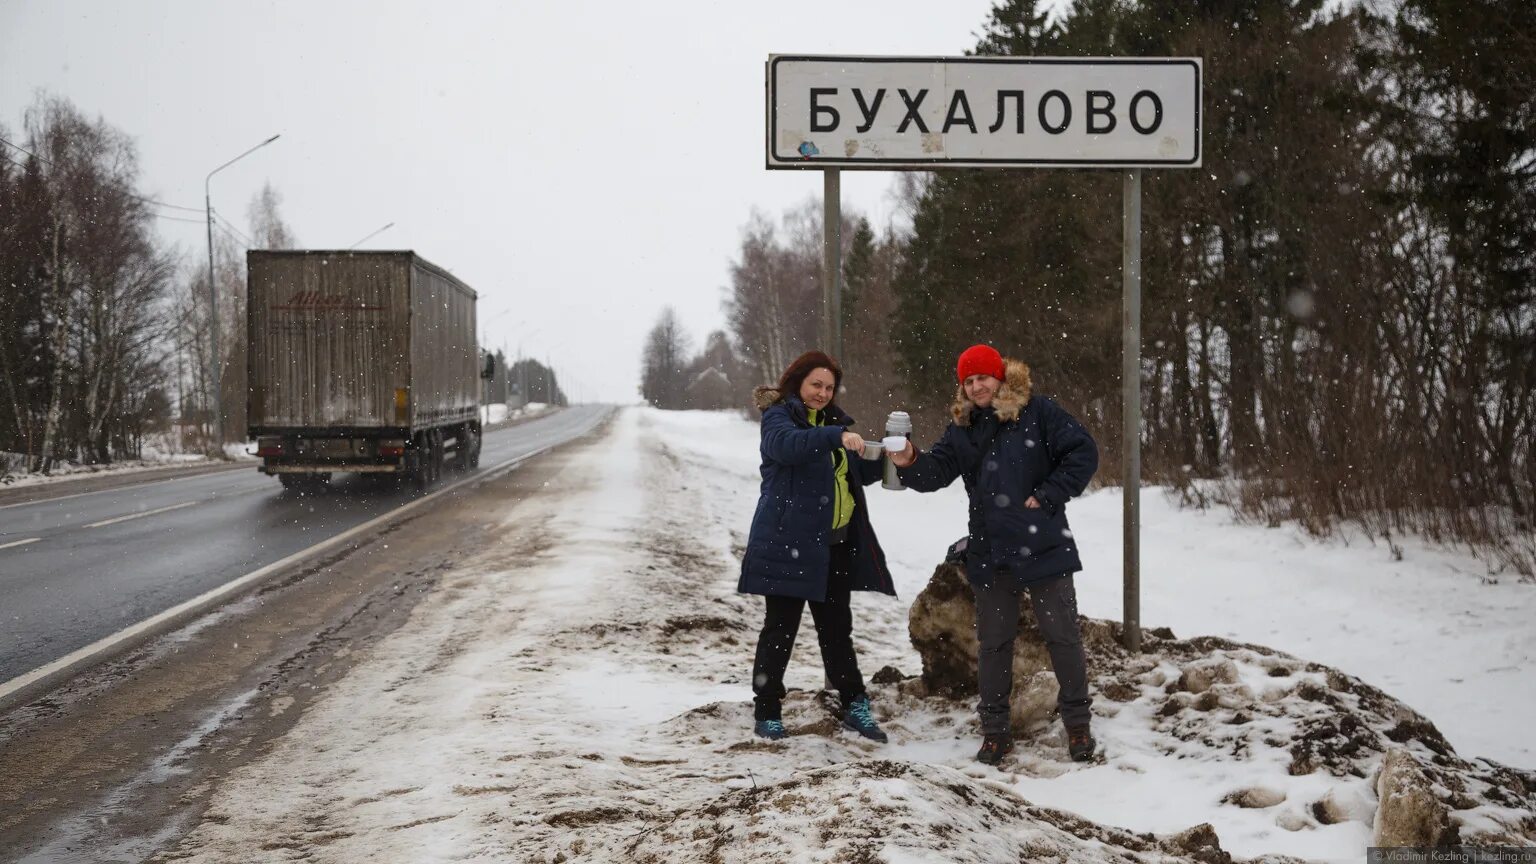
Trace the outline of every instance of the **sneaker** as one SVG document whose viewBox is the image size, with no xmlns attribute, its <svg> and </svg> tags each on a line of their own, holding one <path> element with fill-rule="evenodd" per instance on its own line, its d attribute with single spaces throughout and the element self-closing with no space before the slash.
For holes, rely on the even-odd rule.
<svg viewBox="0 0 1536 864">
<path fill-rule="evenodd" d="M 1088 725 L 1067 727 L 1069 754 L 1074 761 L 1085 762 L 1092 760 L 1096 747 L 1096 742 L 1091 733 Z"/>
<path fill-rule="evenodd" d="M 848 704 L 842 719 L 843 725 L 857 732 L 865 738 L 882 743 L 888 742 L 888 736 L 879 727 L 872 715 L 870 702 L 867 695 L 858 697 Z"/>
<path fill-rule="evenodd" d="M 754 725 L 754 735 L 770 740 L 780 740 L 787 737 L 787 731 L 780 720 L 757 720 Z"/>
<path fill-rule="evenodd" d="M 997 765 L 1013 748 L 1013 742 L 1011 736 L 1007 734 L 989 734 L 984 736 L 983 744 L 976 755 L 976 760 L 982 763 L 990 765 Z"/>
</svg>

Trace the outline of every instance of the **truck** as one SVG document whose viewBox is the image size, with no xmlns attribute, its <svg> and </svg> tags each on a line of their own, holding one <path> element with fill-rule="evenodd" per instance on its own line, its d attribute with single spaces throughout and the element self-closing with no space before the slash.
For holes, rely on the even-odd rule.
<svg viewBox="0 0 1536 864">
<path fill-rule="evenodd" d="M 485 373 L 476 342 L 476 292 L 446 271 L 409 251 L 252 250 L 247 253 L 247 427 L 263 473 L 276 476 L 285 488 L 302 491 L 323 487 L 337 471 L 397 475 L 425 491 L 451 466 L 466 470 L 479 466 L 482 438 L 480 386 Z"/>
</svg>

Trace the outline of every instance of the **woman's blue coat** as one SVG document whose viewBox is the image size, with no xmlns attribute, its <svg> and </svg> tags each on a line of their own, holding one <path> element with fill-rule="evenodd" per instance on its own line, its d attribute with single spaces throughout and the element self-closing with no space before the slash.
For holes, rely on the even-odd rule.
<svg viewBox="0 0 1536 864">
<path fill-rule="evenodd" d="M 835 476 L 832 453 L 841 446 L 841 435 L 853 421 L 834 404 L 823 410 L 825 425 L 811 426 L 805 404 L 793 394 L 779 400 L 764 410 L 761 423 L 761 492 L 752 523 L 738 588 L 741 593 L 795 597 L 814 602 L 826 601 L 831 557 L 828 542 L 832 526 Z M 855 507 L 848 529 L 854 590 L 878 591 L 895 596 L 894 584 L 869 519 L 863 487 L 880 480 L 883 461 L 868 461 L 849 451 L 848 474 Z"/>
<path fill-rule="evenodd" d="M 1083 569 L 1066 516 L 1065 503 L 1083 492 L 1098 467 L 1098 449 L 1092 437 L 1074 417 L 1046 397 L 1031 395 L 1015 420 L 1000 422 L 993 408 L 972 408 L 968 427 L 950 423 L 940 441 L 899 474 L 905 484 L 920 493 L 944 488 L 961 476 L 969 497 L 969 529 L 966 552 L 967 575 L 978 586 L 990 586 L 1000 570 L 1005 569 L 1017 586 Z M 1025 508 L 1025 501 L 1033 495 L 1042 506 L 1037 509 Z"/>
</svg>

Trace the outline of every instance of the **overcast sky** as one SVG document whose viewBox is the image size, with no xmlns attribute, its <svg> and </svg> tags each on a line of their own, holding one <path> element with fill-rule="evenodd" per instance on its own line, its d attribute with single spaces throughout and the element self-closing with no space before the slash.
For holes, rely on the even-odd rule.
<svg viewBox="0 0 1536 864">
<path fill-rule="evenodd" d="M 773 216 L 821 192 L 821 173 L 764 170 L 764 62 L 770 52 L 957 55 L 974 45 L 992 0 L 864 0 L 815 4 L 672 2 L 421 3 L 345 2 L 81 2 L 0 0 L 0 122 L 19 135 L 23 111 L 40 89 L 66 97 L 90 115 L 100 115 L 137 141 L 144 194 L 172 204 L 200 208 L 206 172 L 275 133 L 283 137 L 213 178 L 213 207 L 247 233 L 246 204 L 266 180 L 282 194 L 284 216 L 305 248 L 346 248 L 387 222 L 395 225 L 361 248 L 411 249 L 456 274 L 479 292 L 486 344 L 550 359 L 568 392 L 586 400 L 635 401 L 642 339 L 663 305 L 672 304 L 696 341 L 725 324 L 721 304 L 741 230 L 754 206 Z M 891 174 L 844 172 L 843 201 L 883 224 L 892 212 Z M 162 235 L 189 255 L 207 255 L 200 224 L 159 220 Z"/>
</svg>

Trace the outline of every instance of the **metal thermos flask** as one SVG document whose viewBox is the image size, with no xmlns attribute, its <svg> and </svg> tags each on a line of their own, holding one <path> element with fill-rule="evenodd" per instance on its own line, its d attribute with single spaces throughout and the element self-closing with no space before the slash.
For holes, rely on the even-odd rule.
<svg viewBox="0 0 1536 864">
<path fill-rule="evenodd" d="M 912 423 L 909 414 L 903 411 L 892 411 L 886 421 L 885 436 L 901 436 L 909 439 L 912 431 Z M 897 467 L 888 454 L 884 466 L 883 488 L 890 490 L 901 490 L 905 488 L 897 473 Z"/>
</svg>

